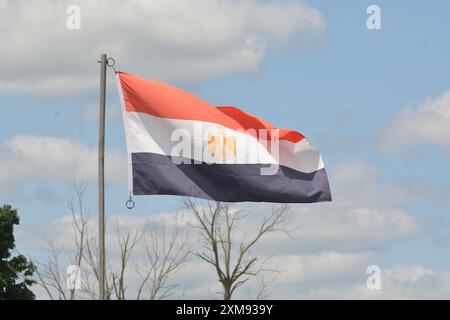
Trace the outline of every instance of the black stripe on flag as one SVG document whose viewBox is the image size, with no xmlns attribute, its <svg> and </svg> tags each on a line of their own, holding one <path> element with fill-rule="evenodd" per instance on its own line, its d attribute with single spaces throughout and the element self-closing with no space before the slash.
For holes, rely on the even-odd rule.
<svg viewBox="0 0 450 320">
<path fill-rule="evenodd" d="M 132 153 L 133 195 L 173 195 L 186 196 L 228 202 L 240 202 L 244 201 L 261 202 L 304 203 L 331 201 L 331 195 L 326 172 L 324 168 L 311 173 L 303 173 L 281 165 L 276 175 L 260 175 L 260 169 L 269 165 L 255 164 L 210 164 L 204 163 L 196 164 L 184 163 L 176 165 L 172 161 L 171 157 L 152 153 Z"/>
</svg>

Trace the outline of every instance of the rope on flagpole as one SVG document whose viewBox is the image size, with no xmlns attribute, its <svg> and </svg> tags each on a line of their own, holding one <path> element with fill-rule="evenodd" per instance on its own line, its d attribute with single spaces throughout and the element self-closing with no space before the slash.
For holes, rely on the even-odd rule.
<svg viewBox="0 0 450 320">
<path fill-rule="evenodd" d="M 106 66 L 112 68 L 117 75 L 117 71 L 115 68 L 115 63 L 116 63 L 114 58 L 108 57 L 110 58 L 107 58 Z M 130 193 L 129 198 L 125 203 L 126 207 L 130 210 L 134 208 L 135 207 L 135 203 L 132 199 L 132 193 Z"/>
</svg>

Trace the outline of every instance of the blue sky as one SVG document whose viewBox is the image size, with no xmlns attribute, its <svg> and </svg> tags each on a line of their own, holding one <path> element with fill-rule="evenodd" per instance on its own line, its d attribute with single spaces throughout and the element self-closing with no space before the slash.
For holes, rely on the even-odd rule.
<svg viewBox="0 0 450 320">
<path fill-rule="evenodd" d="M 121 42 L 115 42 L 116 35 L 111 32 L 111 40 L 96 43 L 91 37 L 73 35 L 77 33 L 92 33 L 89 15 L 81 30 L 68 32 L 63 36 L 87 49 L 75 53 L 83 58 L 72 56 L 59 47 L 65 45 L 54 40 L 53 33 L 34 31 L 44 43 L 25 53 L 20 45 L 2 48 L 4 64 L 12 64 L 11 71 L 4 65 L 0 83 L 0 102 L 3 120 L 0 129 L 0 162 L 2 171 L 13 170 L 7 167 L 11 149 L 4 146 L 15 137 L 23 135 L 71 140 L 95 152 L 98 130 L 95 115 L 97 89 L 95 85 L 82 84 L 66 92 L 59 87 L 39 91 L 34 89 L 47 66 L 57 82 L 63 72 L 77 71 L 76 63 L 83 63 L 82 70 L 88 70 L 85 81 L 95 83 L 98 70 L 96 59 L 101 50 L 112 52 L 119 69 L 132 72 L 145 77 L 165 80 L 181 87 L 216 105 L 233 105 L 282 127 L 300 131 L 320 150 L 327 166 L 336 203 L 312 205 L 312 211 L 341 214 L 361 209 L 374 210 L 384 218 L 392 212 L 401 212 L 414 220 L 420 230 L 397 234 L 384 243 L 382 225 L 379 237 L 364 250 L 377 252 L 370 262 L 388 270 L 391 277 L 401 268 L 402 272 L 419 272 L 419 278 L 432 274 L 448 279 L 447 272 L 450 268 L 449 234 L 450 142 L 449 130 L 437 123 L 432 133 L 411 131 L 404 123 L 417 120 L 417 126 L 427 127 L 437 114 L 450 121 L 450 101 L 445 100 L 445 94 L 450 88 L 450 42 L 446 40 L 450 30 L 448 18 L 450 3 L 446 1 L 304 1 L 305 6 L 316 10 L 321 17 L 318 25 L 307 26 L 305 33 L 294 34 L 303 24 L 286 27 L 294 33 L 281 40 L 260 28 L 255 31 L 264 44 L 263 54 L 253 62 L 231 71 L 217 71 L 198 78 L 195 65 L 180 77 L 174 70 L 165 79 L 164 67 L 171 64 L 170 59 L 157 58 L 158 72 L 152 74 L 152 59 L 144 59 L 146 46 L 136 43 L 145 40 L 145 34 L 137 36 L 130 34 L 127 44 L 136 46 L 138 51 L 136 59 L 126 51 L 117 49 Z M 48 179 L 45 174 L 25 178 L 19 183 L 10 177 L 0 177 L 0 203 L 10 203 L 19 210 L 21 218 L 18 248 L 37 256 L 41 255 L 40 248 L 31 245 L 26 234 L 31 233 L 38 238 L 40 229 L 68 213 L 66 202 L 72 195 L 70 179 L 52 173 Z M 106 205 L 107 216 L 124 214 L 136 216 L 176 211 L 180 198 L 169 196 L 137 197 L 135 209 L 129 212 L 123 207 L 128 195 L 126 178 L 107 182 Z M 125 141 L 114 77 L 109 69 L 107 107 L 110 119 L 107 124 L 106 148 L 126 156 Z M 4 11 L 6 19 L 0 33 L 11 39 L 13 32 L 3 29 L 6 23 L 20 35 L 22 29 L 27 30 L 26 10 L 15 11 L 14 5 L 6 4 Z M 369 30 L 366 26 L 366 9 L 371 3 L 381 7 L 381 30 Z M 96 178 L 86 175 L 88 184 L 87 205 L 93 218 L 96 211 Z M 405 115 L 405 107 L 417 111 L 430 99 L 437 102 L 441 96 L 443 101 L 429 114 L 424 111 L 423 116 Z M 422 282 L 412 289 L 392 288 L 392 292 L 407 296 L 426 296 Z M 8 79 L 21 80 L 31 79 L 24 90 L 12 90 L 4 84 Z M 320 277 L 301 297 L 322 297 L 309 294 L 314 289 L 325 288 L 333 279 L 321 282 Z M 178 55 L 191 54 L 194 60 L 204 58 L 188 46 L 181 46 Z M 350 292 L 355 288 L 351 275 L 343 279 L 341 291 Z M 219 51 L 233 45 L 233 41 L 216 44 L 205 39 L 205 46 L 220 46 Z M 52 65 L 51 51 L 44 47 L 54 47 L 56 52 L 65 52 L 65 57 L 58 56 Z M 286 1 L 251 1 L 254 6 L 275 3 L 282 6 Z M 330 246 L 325 252 L 350 252 L 350 248 L 334 248 Z M 33 34 L 24 34 L 14 41 L 26 43 Z M 85 162 L 82 167 L 97 167 L 95 162 Z M 439 291 L 450 294 L 450 286 Z M 243 28 L 242 37 L 252 32 Z M 119 163 L 119 172 L 127 172 Z M 116 26 L 127 22 L 116 20 Z M 384 297 L 390 297 L 391 292 L 384 292 Z M 31 61 L 22 65 L 24 57 Z M 82 71 L 77 81 L 83 81 Z M 49 59 L 40 59 L 45 53 Z M 362 241 L 356 236 L 353 241 Z"/>
</svg>

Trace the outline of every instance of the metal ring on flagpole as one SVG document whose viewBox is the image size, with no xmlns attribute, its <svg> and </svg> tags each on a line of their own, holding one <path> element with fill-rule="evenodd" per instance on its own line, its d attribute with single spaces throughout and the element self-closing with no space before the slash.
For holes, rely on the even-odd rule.
<svg viewBox="0 0 450 320">
<path fill-rule="evenodd" d="M 132 195 L 130 195 L 128 200 L 126 202 L 126 207 L 130 210 L 134 208 L 135 204 L 135 203 L 132 199 Z"/>
<path fill-rule="evenodd" d="M 110 58 L 107 59 L 107 66 L 112 68 L 116 74 L 117 72 L 115 68 L 115 59 L 110 57 Z"/>
<path fill-rule="evenodd" d="M 134 208 L 135 204 L 135 203 L 134 201 L 130 199 L 131 200 L 127 200 L 126 203 L 126 207 L 130 210 Z"/>
</svg>

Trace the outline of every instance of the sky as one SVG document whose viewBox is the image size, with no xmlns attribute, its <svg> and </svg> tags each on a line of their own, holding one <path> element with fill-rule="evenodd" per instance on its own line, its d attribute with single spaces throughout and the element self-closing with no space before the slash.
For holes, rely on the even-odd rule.
<svg viewBox="0 0 450 320">
<path fill-rule="evenodd" d="M 449 2 L 445 1 L 297 1 L 255 0 L 243 1 L 195 0 L 173 1 L 0 1 L 0 61 L 0 203 L 8 203 L 18 209 L 21 218 L 16 237 L 18 250 L 38 260 L 44 257 L 44 239 L 50 238 L 64 242 L 69 238 L 67 201 L 73 197 L 73 181 L 81 181 L 87 184 L 86 203 L 91 218 L 95 220 L 97 204 L 97 171 L 99 55 L 104 52 L 115 59 L 117 69 L 176 85 L 215 105 L 233 105 L 282 127 L 300 131 L 321 152 L 329 175 L 333 199 L 331 203 L 292 205 L 295 222 L 299 227 L 291 238 L 271 234 L 254 250 L 258 255 L 275 257 L 282 271 L 275 280 L 270 297 L 306 299 L 329 298 L 450 298 L 450 125 L 450 41 Z M 126 225 L 139 225 L 143 220 L 177 213 L 181 198 L 172 196 L 136 197 L 134 210 L 126 210 L 127 190 L 126 150 L 118 95 L 112 70 L 108 70 L 107 83 L 106 167 L 106 215 Z M 184 298 L 207 298 L 215 289 L 214 272 L 193 257 L 176 278 Z M 372 264 L 381 268 L 381 289 L 369 290 L 366 285 L 367 268 Z M 80 8 L 80 29 L 68 29 L 66 8 L 73 3 Z M 366 23 L 370 4 L 380 7 L 381 29 L 369 29 Z M 269 204 L 242 204 L 256 213 L 268 210 Z M 37 297 L 46 298 L 36 287 Z"/>
</svg>

